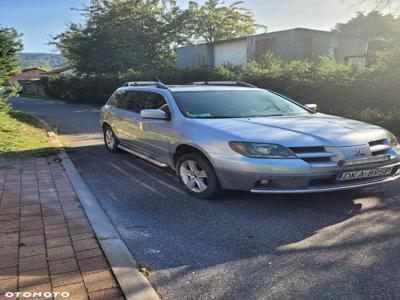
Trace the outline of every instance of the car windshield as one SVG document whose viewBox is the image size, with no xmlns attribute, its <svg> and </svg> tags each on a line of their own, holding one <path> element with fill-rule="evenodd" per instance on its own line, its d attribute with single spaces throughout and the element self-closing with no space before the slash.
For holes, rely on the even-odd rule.
<svg viewBox="0 0 400 300">
<path fill-rule="evenodd" d="M 260 117 L 283 116 L 305 114 L 310 114 L 311 112 L 292 102 L 276 94 L 267 91 L 257 90 L 253 91 L 245 90 L 231 91 L 193 91 L 175 92 L 174 97 L 178 105 L 184 114 L 190 118 L 241 118 Z"/>
</svg>

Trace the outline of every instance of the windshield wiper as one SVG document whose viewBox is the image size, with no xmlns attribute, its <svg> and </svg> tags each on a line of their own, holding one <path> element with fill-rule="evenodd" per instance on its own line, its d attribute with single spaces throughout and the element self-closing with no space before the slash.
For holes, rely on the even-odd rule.
<svg viewBox="0 0 400 300">
<path fill-rule="evenodd" d="M 270 117 L 283 116 L 283 114 L 277 114 L 275 115 L 256 116 L 215 116 L 199 117 L 195 117 L 193 118 L 202 119 L 220 119 L 237 118 L 261 118 Z"/>
<path fill-rule="evenodd" d="M 241 118 L 238 116 L 211 116 L 213 117 L 209 117 L 212 118 L 218 119 L 231 118 Z"/>
<path fill-rule="evenodd" d="M 207 117 L 195 117 L 193 118 L 200 119 L 217 119 L 232 118 L 239 118 L 241 117 L 233 116 L 209 116 Z"/>
<path fill-rule="evenodd" d="M 282 114 L 277 114 L 275 115 L 256 116 L 222 116 L 210 117 L 213 118 L 263 118 L 268 117 L 283 116 Z"/>
</svg>

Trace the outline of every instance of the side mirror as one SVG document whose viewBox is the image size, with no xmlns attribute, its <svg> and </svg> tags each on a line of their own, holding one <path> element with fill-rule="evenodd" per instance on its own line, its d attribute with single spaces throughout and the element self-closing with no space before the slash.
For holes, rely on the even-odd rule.
<svg viewBox="0 0 400 300">
<path fill-rule="evenodd" d="M 318 105 L 316 104 L 306 104 L 305 107 L 313 111 L 317 111 Z"/>
<path fill-rule="evenodd" d="M 145 109 L 140 111 L 140 115 L 142 118 L 149 119 L 168 119 L 167 116 L 167 115 L 163 110 L 157 109 Z"/>
</svg>

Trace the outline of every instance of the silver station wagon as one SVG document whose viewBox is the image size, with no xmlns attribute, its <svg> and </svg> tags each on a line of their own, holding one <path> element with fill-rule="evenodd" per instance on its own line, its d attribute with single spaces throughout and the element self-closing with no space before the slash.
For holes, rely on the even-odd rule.
<svg viewBox="0 0 400 300">
<path fill-rule="evenodd" d="M 380 127 L 356 121 L 316 112 L 316 105 L 302 105 L 281 95 L 240 82 L 198 82 L 185 86 L 167 86 L 159 82 L 131 82 L 116 90 L 101 111 L 101 119 L 106 147 L 113 153 L 121 149 L 161 167 L 170 167 L 176 171 L 179 181 L 188 192 L 201 198 L 213 198 L 223 189 L 250 191 L 254 193 L 304 193 L 333 191 L 358 188 L 400 179 L 400 146 L 394 135 Z"/>
</svg>

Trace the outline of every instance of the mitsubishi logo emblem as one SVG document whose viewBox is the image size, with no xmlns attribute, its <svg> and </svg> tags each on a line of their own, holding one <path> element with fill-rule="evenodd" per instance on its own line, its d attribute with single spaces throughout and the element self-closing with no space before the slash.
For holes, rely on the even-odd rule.
<svg viewBox="0 0 400 300">
<path fill-rule="evenodd" d="M 362 153 L 360 148 L 357 148 L 356 151 L 356 155 L 354 156 L 359 157 L 366 156 L 364 155 L 366 154 Z"/>
</svg>

